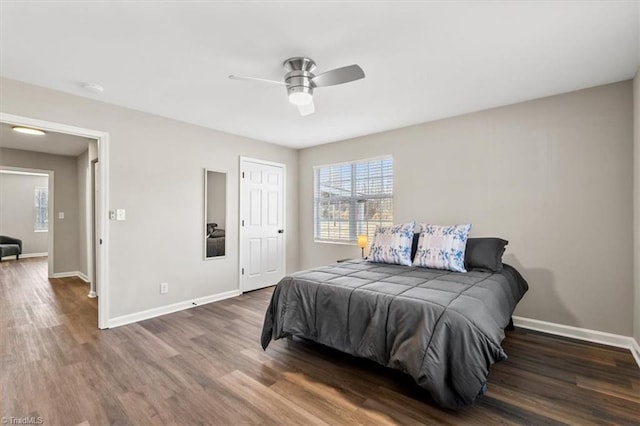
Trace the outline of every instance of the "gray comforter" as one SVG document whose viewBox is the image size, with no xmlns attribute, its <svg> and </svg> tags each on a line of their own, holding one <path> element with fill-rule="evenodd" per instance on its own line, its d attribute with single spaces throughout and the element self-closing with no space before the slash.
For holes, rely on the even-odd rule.
<svg viewBox="0 0 640 426">
<path fill-rule="evenodd" d="M 207 257 L 225 256 L 225 236 L 221 237 L 211 237 L 207 238 Z"/>
<path fill-rule="evenodd" d="M 295 273 L 282 279 L 276 287 L 266 314 L 262 335 L 262 345 L 265 351 L 271 340 L 289 336 L 300 336 L 353 355 L 369 359 L 411 375 L 417 383 L 428 391 L 436 402 L 446 407 L 455 408 L 470 404 L 484 388 L 491 364 L 508 358 L 500 345 L 513 310 L 529 287 L 518 271 L 508 265 L 499 273 L 476 272 L 460 273 L 413 267 L 379 264 L 356 260 Z"/>
</svg>

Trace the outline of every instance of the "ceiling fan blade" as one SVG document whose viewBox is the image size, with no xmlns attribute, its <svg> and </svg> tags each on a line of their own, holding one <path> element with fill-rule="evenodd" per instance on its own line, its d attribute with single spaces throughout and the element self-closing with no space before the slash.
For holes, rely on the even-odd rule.
<svg viewBox="0 0 640 426">
<path fill-rule="evenodd" d="M 312 99 L 312 101 L 309 104 L 303 105 L 298 106 L 298 109 L 301 116 L 306 116 L 311 114 L 315 112 L 315 107 Z"/>
<path fill-rule="evenodd" d="M 312 80 L 313 84 L 317 87 L 323 87 L 337 85 L 361 79 L 365 77 L 365 73 L 359 65 L 355 64 L 331 70 L 315 76 Z"/>
<path fill-rule="evenodd" d="M 229 79 L 235 80 L 254 81 L 267 83 L 287 86 L 288 84 L 282 81 L 278 81 L 266 79 L 250 77 L 243 76 L 229 75 Z"/>
</svg>

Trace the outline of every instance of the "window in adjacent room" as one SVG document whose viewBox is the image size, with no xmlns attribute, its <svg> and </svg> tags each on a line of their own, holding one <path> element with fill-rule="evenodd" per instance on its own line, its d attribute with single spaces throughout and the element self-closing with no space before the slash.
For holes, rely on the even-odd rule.
<svg viewBox="0 0 640 426">
<path fill-rule="evenodd" d="M 48 188 L 44 187 L 35 187 L 34 222 L 34 230 L 37 232 L 44 232 L 48 231 Z"/>
<path fill-rule="evenodd" d="M 367 234 L 371 240 L 378 225 L 384 226 L 393 224 L 393 159 L 389 157 L 380 158 L 314 167 L 314 225 L 316 241 L 355 243 L 359 234 Z"/>
</svg>

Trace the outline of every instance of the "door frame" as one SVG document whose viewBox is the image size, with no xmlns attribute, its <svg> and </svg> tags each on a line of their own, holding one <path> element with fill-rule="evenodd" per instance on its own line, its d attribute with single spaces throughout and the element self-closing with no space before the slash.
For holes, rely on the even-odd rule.
<svg viewBox="0 0 640 426">
<path fill-rule="evenodd" d="M 287 253 L 286 248 L 287 229 L 286 222 L 287 197 L 286 172 L 286 164 L 243 156 L 239 156 L 239 171 L 238 175 L 239 181 L 239 209 L 238 213 L 239 243 L 238 267 L 239 287 L 240 292 L 244 293 L 243 284 L 243 277 L 242 268 L 244 249 L 245 251 L 243 236 L 244 227 L 242 225 L 243 207 L 243 201 L 244 179 L 242 175 L 244 163 L 249 162 L 265 165 L 279 167 L 283 169 L 283 209 L 282 213 L 283 227 L 285 231 L 282 242 L 283 246 L 283 251 L 282 262 L 283 272 L 286 276 L 286 257 Z"/>
<path fill-rule="evenodd" d="M 54 199 L 55 195 L 54 190 L 54 170 L 37 169 L 20 167 L 6 166 L 0 165 L 0 171 L 16 172 L 34 175 L 48 175 L 48 203 L 47 207 L 49 220 L 47 232 L 47 244 L 48 278 L 54 278 L 54 235 L 54 226 L 55 222 L 54 213 Z"/>
<path fill-rule="evenodd" d="M 96 250 L 97 246 L 96 242 L 99 238 L 98 228 L 100 227 L 97 225 L 100 200 L 95 197 L 95 193 L 98 186 L 95 177 L 95 169 L 100 162 L 99 154 L 98 158 L 90 160 L 89 165 L 89 173 L 88 182 L 90 182 L 86 206 L 87 242 L 88 254 L 87 252 L 88 276 L 90 280 L 90 291 L 88 297 L 94 298 L 99 296 L 98 287 L 98 283 L 96 271 L 98 261 L 97 256 L 98 251 Z"/>
<path fill-rule="evenodd" d="M 107 132 L 79 127 L 0 112 L 0 122 L 18 126 L 33 127 L 54 132 L 89 138 L 97 140 L 98 150 L 98 158 L 101 163 L 100 172 L 100 198 L 99 202 L 101 212 L 109 212 L 109 158 L 108 154 L 109 142 L 109 133 Z M 102 242 L 101 247 L 97 252 L 100 259 L 99 267 L 96 271 L 97 279 L 101 286 L 98 301 L 98 328 L 103 329 L 109 328 L 109 225 L 108 214 L 102 213 L 100 217 L 99 230 Z"/>
</svg>

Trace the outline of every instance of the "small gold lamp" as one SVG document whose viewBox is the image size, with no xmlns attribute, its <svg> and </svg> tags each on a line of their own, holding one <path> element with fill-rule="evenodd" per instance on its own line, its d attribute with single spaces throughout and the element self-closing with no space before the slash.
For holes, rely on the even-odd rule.
<svg viewBox="0 0 640 426">
<path fill-rule="evenodd" d="M 364 258 L 364 249 L 367 247 L 368 243 L 368 237 L 366 234 L 362 234 L 357 236 L 357 244 L 360 249 L 361 247 L 362 253 L 362 258 Z"/>
</svg>

